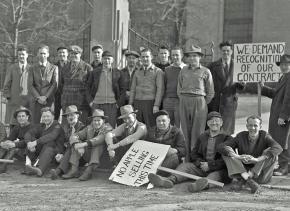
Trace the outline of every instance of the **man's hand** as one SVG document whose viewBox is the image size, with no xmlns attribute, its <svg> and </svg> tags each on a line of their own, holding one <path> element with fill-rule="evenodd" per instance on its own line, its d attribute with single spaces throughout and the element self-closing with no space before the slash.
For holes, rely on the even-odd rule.
<svg viewBox="0 0 290 211">
<path fill-rule="evenodd" d="M 126 96 L 129 97 L 130 95 L 130 91 L 126 91 Z"/>
<path fill-rule="evenodd" d="M 89 105 L 92 109 L 93 106 L 93 101 L 89 103 Z"/>
<path fill-rule="evenodd" d="M 59 163 L 63 157 L 63 154 L 58 153 L 55 157 L 56 161 Z"/>
<path fill-rule="evenodd" d="M 110 159 L 113 159 L 115 156 L 115 151 L 113 150 L 108 150 L 108 152 Z"/>
<path fill-rule="evenodd" d="M 108 144 L 107 150 L 110 151 L 117 149 L 119 146 L 119 144 L 110 144 L 109 146 Z"/>
<path fill-rule="evenodd" d="M 75 150 L 82 149 L 87 146 L 87 143 L 85 142 L 81 143 L 76 143 L 74 146 Z"/>
<path fill-rule="evenodd" d="M 27 143 L 27 147 L 28 149 L 35 148 L 37 144 L 37 143 L 36 139 L 35 141 L 29 142 Z"/>
<path fill-rule="evenodd" d="M 157 106 L 153 106 L 153 113 L 155 113 L 159 111 L 159 107 Z"/>
<path fill-rule="evenodd" d="M 38 103 L 42 105 L 46 105 L 47 104 L 46 100 L 47 100 L 46 96 L 40 96 L 40 98 L 39 96 L 37 100 L 38 102 Z"/>
<path fill-rule="evenodd" d="M 7 140 L 5 141 L 0 143 L 0 146 L 4 149 L 10 149 L 15 147 L 15 143 L 13 141 Z"/>
<path fill-rule="evenodd" d="M 2 103 L 7 104 L 8 103 L 8 99 L 4 97 L 2 97 Z"/>
<path fill-rule="evenodd" d="M 200 162 L 200 167 L 202 171 L 206 172 L 210 171 L 209 170 L 208 162 Z"/>
<path fill-rule="evenodd" d="M 77 149 L 77 151 L 81 157 L 84 153 L 85 151 L 85 149 L 84 148 L 81 148 Z"/>
<path fill-rule="evenodd" d="M 245 164 L 253 164 L 257 162 L 258 162 L 258 160 L 252 156 L 250 155 L 244 154 L 239 156 L 242 158 L 240 160 Z"/>
<path fill-rule="evenodd" d="M 167 153 L 167 155 L 177 154 L 178 153 L 177 149 L 170 147 Z"/>
<path fill-rule="evenodd" d="M 278 125 L 282 127 L 286 125 L 286 123 L 284 119 L 282 118 L 278 118 Z"/>
</svg>

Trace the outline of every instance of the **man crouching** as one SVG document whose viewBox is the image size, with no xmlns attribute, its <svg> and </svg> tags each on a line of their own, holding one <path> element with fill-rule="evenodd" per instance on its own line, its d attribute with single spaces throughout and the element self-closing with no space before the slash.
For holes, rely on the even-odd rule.
<svg viewBox="0 0 290 211">
<path fill-rule="evenodd" d="M 219 181 L 223 182 L 228 180 L 227 174 L 226 167 L 221 155 L 217 150 L 218 145 L 226 141 L 232 139 L 232 137 L 222 133 L 221 129 L 223 122 L 220 113 L 216 112 L 212 112 L 208 114 L 207 123 L 209 130 L 200 135 L 197 140 L 196 147 L 192 151 L 191 156 L 191 162 L 185 163 L 180 164 L 176 169 L 178 171 L 187 173 L 202 177 L 193 183 L 189 184 L 188 189 L 191 192 L 198 192 L 208 187 L 208 179 Z M 172 188 L 174 184 L 180 183 L 188 180 L 188 178 L 175 174 L 173 174 L 167 177 L 162 177 L 158 175 L 154 174 L 149 174 L 148 178 L 150 182 L 154 185 L 158 187 Z"/>
<path fill-rule="evenodd" d="M 108 117 L 104 115 L 104 111 L 99 109 L 95 109 L 92 116 L 90 117 L 92 120 L 91 124 L 86 127 L 82 130 L 78 132 L 73 134 L 70 138 L 70 145 L 72 146 L 70 160 L 71 167 L 68 173 L 61 176 L 64 179 L 69 179 L 74 178 L 79 176 L 79 162 L 82 157 L 88 164 L 88 165 L 83 174 L 79 178 L 80 181 L 85 181 L 91 179 L 92 175 L 94 169 L 98 167 L 100 163 L 100 159 L 105 147 L 105 137 L 106 133 L 112 130 L 111 124 L 104 122 Z"/>
<path fill-rule="evenodd" d="M 223 155 L 223 158 L 227 166 L 229 176 L 238 179 L 238 181 L 235 186 L 236 190 L 241 190 L 244 184 L 247 184 L 250 188 L 252 193 L 260 193 L 260 187 L 258 183 L 263 184 L 268 183 L 271 179 L 273 173 L 275 162 L 277 161 L 277 157 L 282 151 L 281 146 L 265 131 L 261 130 L 262 120 L 259 116 L 254 115 L 247 118 L 247 122 L 246 126 L 249 131 L 244 131 L 239 133 L 234 139 L 229 140 L 222 144 L 218 147 L 218 151 Z"/>
</svg>

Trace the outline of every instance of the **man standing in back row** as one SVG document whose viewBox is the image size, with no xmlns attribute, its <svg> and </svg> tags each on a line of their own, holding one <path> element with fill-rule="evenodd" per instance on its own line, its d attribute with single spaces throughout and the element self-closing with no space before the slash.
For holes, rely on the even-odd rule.
<svg viewBox="0 0 290 211">
<path fill-rule="evenodd" d="M 243 90 L 246 84 L 237 82 L 238 83 L 233 83 L 233 73 L 234 71 L 232 55 L 233 51 L 232 48 L 234 47 L 230 41 L 225 41 L 219 45 L 222 54 L 222 58 L 210 64 L 208 67 L 210 69 L 213 79 L 214 83 L 215 95 L 211 102 L 208 106 L 209 112 L 214 111 L 220 112 L 222 116 L 224 124 L 223 129 L 225 133 L 230 135 L 234 133 L 235 127 L 235 118 L 238 101 L 238 98 L 236 94 L 237 90 Z"/>
</svg>

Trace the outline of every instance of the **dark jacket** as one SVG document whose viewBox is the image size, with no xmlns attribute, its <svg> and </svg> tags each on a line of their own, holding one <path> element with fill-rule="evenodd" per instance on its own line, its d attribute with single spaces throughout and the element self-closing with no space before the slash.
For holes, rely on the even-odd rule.
<svg viewBox="0 0 290 211">
<path fill-rule="evenodd" d="M 28 77 L 28 86 L 35 101 L 40 96 L 46 96 L 47 98 L 47 104 L 50 105 L 54 100 L 54 95 L 56 90 L 57 84 L 57 77 L 58 67 L 48 62 L 47 63 L 43 77 L 41 74 L 40 68 L 41 68 L 39 64 L 34 65 L 31 70 L 31 77 Z"/>
<path fill-rule="evenodd" d="M 152 128 L 149 129 L 146 137 L 145 140 L 150 142 L 162 144 L 169 145 L 173 148 L 177 149 L 179 158 L 184 157 L 185 157 L 185 151 L 186 153 L 185 144 L 185 139 L 183 134 L 181 130 L 175 126 L 170 125 L 170 127 L 169 131 L 165 134 L 161 140 L 159 139 L 158 138 L 158 132 L 156 126 Z"/>
<path fill-rule="evenodd" d="M 235 127 L 235 112 L 237 108 L 237 104 L 238 98 L 236 94 L 238 89 L 241 90 L 245 87 L 239 83 L 233 83 L 233 75 L 234 69 L 233 64 L 233 60 L 231 60 L 228 75 L 226 72 L 223 65 L 222 58 L 216 61 L 209 64 L 208 68 L 211 72 L 214 84 L 215 95 L 211 102 L 208 104 L 208 108 L 209 112 L 214 111 L 220 112 L 222 114 L 224 121 L 224 129 L 227 134 L 233 134 Z"/>
<path fill-rule="evenodd" d="M 63 72 L 68 72 L 70 67 L 70 63 L 68 60 L 64 66 L 61 66 L 60 62 L 59 61 L 55 64 L 58 68 L 57 81 L 57 89 L 55 94 L 57 95 L 61 95 L 63 86 L 63 81 L 62 76 Z"/>
<path fill-rule="evenodd" d="M 232 140 L 232 137 L 228 135 L 222 134 L 217 135 L 215 138 L 215 153 L 214 160 L 210 161 L 207 161 L 206 158 L 207 150 L 209 135 L 209 131 L 206 131 L 198 137 L 196 145 L 196 147 L 192 150 L 190 158 L 193 163 L 198 167 L 200 167 L 200 162 L 208 162 L 208 164 L 210 172 L 219 170 L 227 168 L 223 160 L 221 155 L 218 151 L 218 147 L 223 143 L 226 141 L 228 141 Z"/>
<path fill-rule="evenodd" d="M 69 139 L 72 134 L 71 131 L 72 133 L 72 131 L 68 123 L 64 124 L 62 126 L 64 133 L 64 143 L 68 143 L 69 141 Z M 76 133 L 83 129 L 86 126 L 80 121 L 79 121 L 75 124 L 74 128 L 75 130 L 75 134 Z"/>
<path fill-rule="evenodd" d="M 287 149 L 289 147 L 288 145 L 290 136 L 289 132 L 290 128 L 290 124 L 289 120 L 290 116 L 290 73 L 286 73 L 283 77 L 278 83 L 275 89 L 268 87 L 263 87 L 262 91 L 262 95 L 272 98 L 272 102 L 270 111 L 269 128 L 269 132 L 274 139 L 276 141 L 281 145 L 283 149 Z M 279 126 L 277 122 L 278 122 L 278 118 L 282 118 L 287 121 L 287 124 L 283 127 Z"/>
<path fill-rule="evenodd" d="M 123 75 L 120 70 L 116 69 L 118 68 L 113 68 L 112 71 L 112 86 L 116 101 L 119 107 L 123 105 L 124 105 L 126 90 L 126 86 L 125 81 Z M 99 85 L 100 76 L 102 72 L 102 68 L 95 68 L 90 75 L 88 83 L 88 87 L 90 95 L 89 94 L 87 100 L 89 103 L 93 101 L 97 92 Z"/>
<path fill-rule="evenodd" d="M 15 142 L 15 146 L 18 148 L 24 148 L 26 147 L 26 143 L 24 139 L 25 135 L 29 130 L 33 128 L 33 126 L 32 124 L 28 124 L 28 125 L 22 127 L 19 125 L 14 126 L 11 131 L 9 137 L 7 139 L 12 141 L 16 141 L 14 140 L 19 139 L 19 141 Z"/>
<path fill-rule="evenodd" d="M 133 77 L 137 68 L 135 68 L 131 75 L 131 78 L 129 72 L 128 67 L 126 67 L 121 70 L 122 72 L 125 83 L 125 87 L 126 91 L 130 91 Z M 129 102 L 129 96 L 125 95 L 125 100 L 124 105 L 128 104 Z"/>
<path fill-rule="evenodd" d="M 248 154 L 253 156 L 257 158 L 263 154 L 270 157 L 274 157 L 278 155 L 282 152 L 282 148 L 281 147 L 271 136 L 271 135 L 266 132 L 260 129 L 259 133 L 259 137 L 255 144 L 255 145 L 252 152 L 250 152 L 249 143 L 249 138 L 248 140 L 249 132 L 245 131 L 238 133 L 236 137 L 232 139 L 230 139 L 223 143 L 219 145 L 218 150 L 220 153 L 226 156 L 231 156 L 235 149 L 237 148 L 238 152 L 240 155 L 244 154 Z"/>
<path fill-rule="evenodd" d="M 57 152 L 58 153 L 63 154 L 65 148 L 64 145 L 64 132 L 62 128 L 58 122 L 54 121 L 51 126 L 47 129 L 45 129 L 45 124 L 41 123 L 32 128 L 25 134 L 25 138 L 24 138 L 26 143 L 37 140 L 37 145 L 49 146 L 50 147 L 54 148 Z"/>
</svg>

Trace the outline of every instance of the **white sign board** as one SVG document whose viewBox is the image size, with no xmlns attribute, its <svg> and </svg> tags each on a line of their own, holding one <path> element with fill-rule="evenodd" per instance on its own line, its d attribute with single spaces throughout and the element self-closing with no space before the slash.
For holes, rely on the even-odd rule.
<svg viewBox="0 0 290 211">
<path fill-rule="evenodd" d="M 138 140 L 133 144 L 123 157 L 111 175 L 109 179 L 115 182 L 131 186 L 140 186 L 149 182 L 148 177 L 148 173 L 156 173 L 157 169 L 162 163 L 170 147 L 169 145 L 158 144 L 140 140 Z"/>
<path fill-rule="evenodd" d="M 276 64 L 277 61 L 280 61 L 280 56 L 284 54 L 285 50 L 285 42 L 278 42 L 276 43 L 259 43 L 237 44 L 234 45 L 234 74 L 233 78 L 235 82 L 261 82 L 259 81 L 268 82 L 277 82 L 282 75 L 279 68 Z"/>
</svg>

